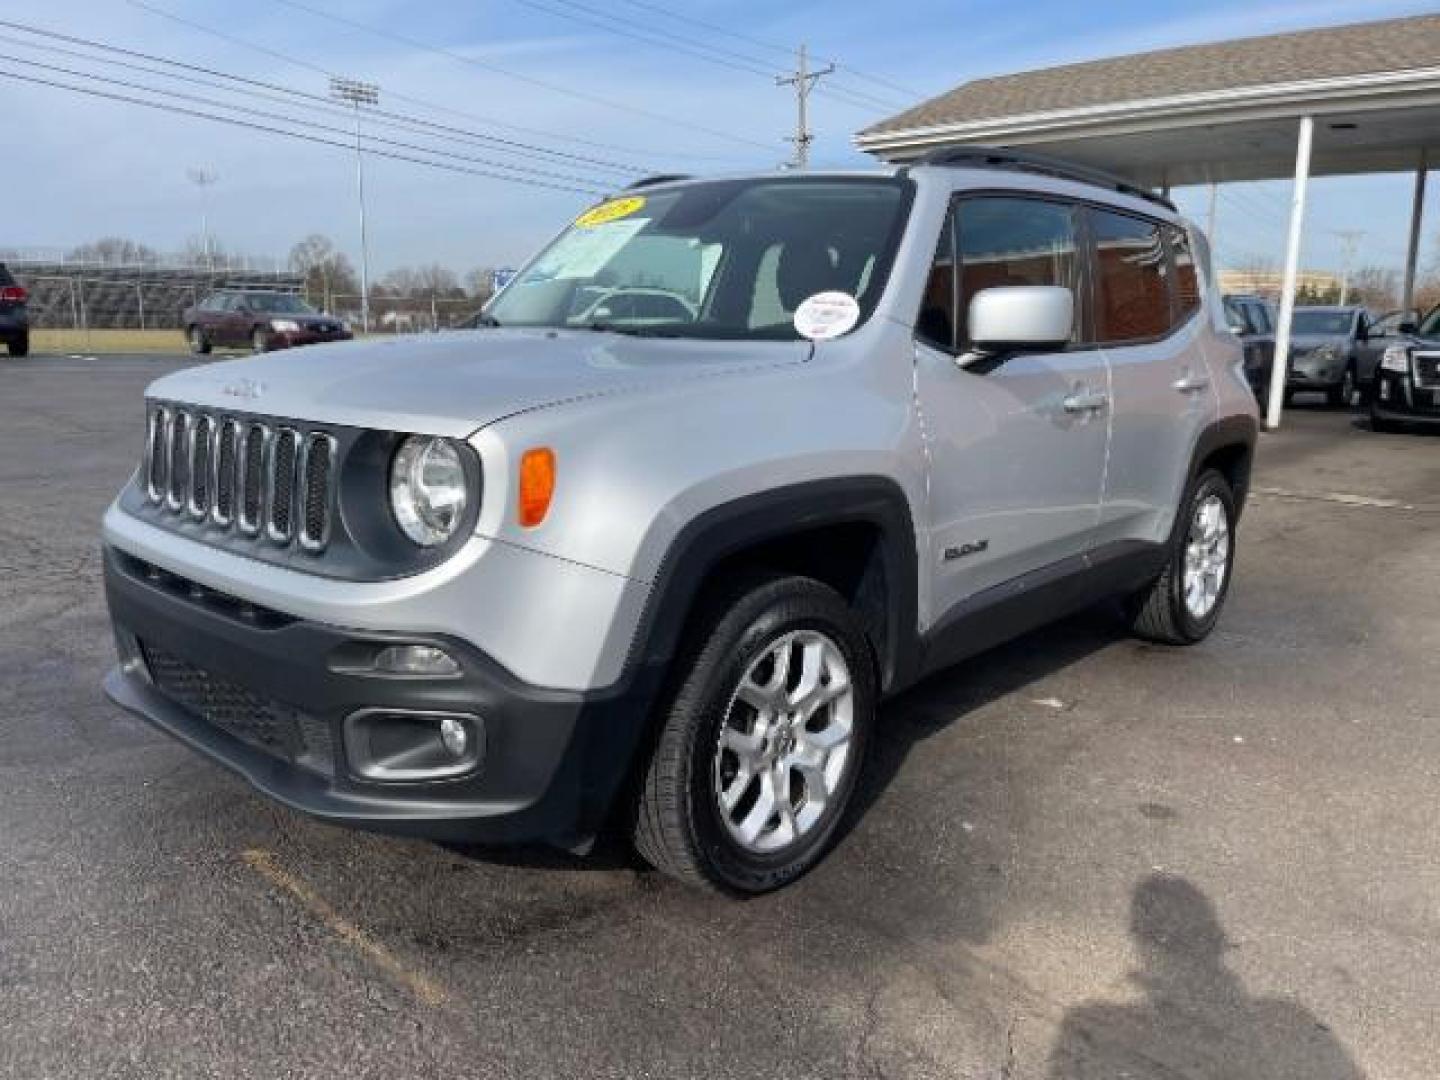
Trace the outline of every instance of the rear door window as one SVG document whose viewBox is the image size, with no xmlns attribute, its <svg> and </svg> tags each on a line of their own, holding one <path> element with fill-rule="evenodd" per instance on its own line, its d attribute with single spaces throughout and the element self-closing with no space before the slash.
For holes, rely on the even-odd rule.
<svg viewBox="0 0 1440 1080">
<path fill-rule="evenodd" d="M 1091 208 L 1090 217 L 1095 269 L 1094 296 L 1096 335 L 1101 344 L 1114 344 L 1151 340 L 1164 336 L 1171 328 L 1171 301 L 1168 262 L 1159 223 L 1109 211 Z"/>
</svg>

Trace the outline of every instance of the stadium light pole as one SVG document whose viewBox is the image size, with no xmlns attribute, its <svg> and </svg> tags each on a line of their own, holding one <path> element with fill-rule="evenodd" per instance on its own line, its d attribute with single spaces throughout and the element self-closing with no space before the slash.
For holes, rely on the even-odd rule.
<svg viewBox="0 0 1440 1080">
<path fill-rule="evenodd" d="M 361 278 L 362 330 L 368 334 L 370 327 L 368 284 L 368 246 L 365 205 L 363 156 L 361 126 L 361 106 L 378 106 L 379 98 L 379 87 L 375 84 L 341 77 L 331 76 L 330 91 L 332 97 L 353 107 L 355 115 L 355 139 L 361 251 Z"/>
<path fill-rule="evenodd" d="M 187 178 L 200 189 L 202 225 L 202 243 L 204 256 L 208 270 L 213 276 L 214 262 L 208 223 L 208 201 L 206 189 L 218 182 L 218 173 L 198 166 L 187 169 Z"/>
</svg>

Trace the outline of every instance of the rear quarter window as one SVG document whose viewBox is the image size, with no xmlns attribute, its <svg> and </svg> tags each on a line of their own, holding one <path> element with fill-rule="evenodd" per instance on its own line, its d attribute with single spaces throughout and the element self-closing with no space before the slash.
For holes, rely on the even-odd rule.
<svg viewBox="0 0 1440 1080">
<path fill-rule="evenodd" d="M 1168 260 L 1159 223 L 1099 209 L 1091 209 L 1091 232 L 1095 258 L 1095 318 L 1097 339 L 1101 343 L 1118 343 L 1156 339 L 1168 333 L 1172 324 Z"/>
</svg>

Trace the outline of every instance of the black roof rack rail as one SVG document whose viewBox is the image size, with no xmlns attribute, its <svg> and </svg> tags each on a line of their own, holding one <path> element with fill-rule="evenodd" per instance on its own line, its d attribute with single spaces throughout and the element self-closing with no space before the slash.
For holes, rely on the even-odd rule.
<svg viewBox="0 0 1440 1080">
<path fill-rule="evenodd" d="M 929 152 L 912 163 L 918 165 L 1013 169 L 1091 184 L 1143 199 L 1178 212 L 1171 200 L 1121 177 L 1104 170 L 1022 150 L 975 145 L 939 149 Z"/>
<path fill-rule="evenodd" d="M 658 174 L 645 177 L 626 186 L 625 190 L 635 190 L 667 183 L 689 180 L 692 176 L 685 174 Z"/>
</svg>

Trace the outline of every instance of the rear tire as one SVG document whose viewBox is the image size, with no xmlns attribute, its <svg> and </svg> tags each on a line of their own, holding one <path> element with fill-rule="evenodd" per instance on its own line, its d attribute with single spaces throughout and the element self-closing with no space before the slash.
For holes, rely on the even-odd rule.
<svg viewBox="0 0 1440 1080">
<path fill-rule="evenodd" d="M 197 325 L 189 328 L 187 332 L 187 339 L 191 353 L 195 355 L 206 355 L 210 353 L 212 346 L 201 327 Z"/>
<path fill-rule="evenodd" d="M 10 356 L 19 358 L 28 356 L 30 351 L 30 336 L 27 330 L 9 339 L 7 343 L 7 349 Z"/>
<path fill-rule="evenodd" d="M 871 649 L 850 608 L 836 591 L 810 578 L 753 573 L 718 590 L 691 625 L 677 689 L 661 717 L 661 727 L 636 798 L 633 840 L 640 855 L 657 870 L 690 885 L 738 895 L 763 893 L 789 884 L 815 865 L 827 851 L 852 801 L 874 719 L 876 696 Z"/>
<path fill-rule="evenodd" d="M 1149 587 L 1132 598 L 1129 607 L 1132 629 L 1138 636 L 1161 644 L 1188 645 L 1201 641 L 1213 630 L 1227 596 L 1234 565 L 1234 499 L 1230 486 L 1221 473 L 1212 469 L 1201 473 L 1192 483 L 1178 517 L 1165 570 Z"/>
</svg>

